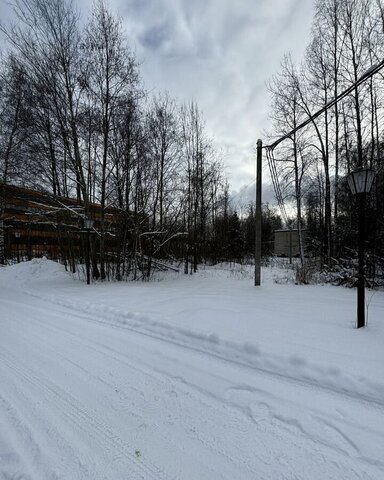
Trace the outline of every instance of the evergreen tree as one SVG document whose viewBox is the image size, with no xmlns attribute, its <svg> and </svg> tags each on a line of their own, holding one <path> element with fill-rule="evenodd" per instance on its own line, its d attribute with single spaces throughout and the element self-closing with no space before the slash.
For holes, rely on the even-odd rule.
<svg viewBox="0 0 384 480">
<path fill-rule="evenodd" d="M 228 258 L 242 262 L 244 255 L 244 245 L 245 247 L 244 237 L 241 226 L 239 218 L 235 210 L 230 217 L 229 220 L 228 245 Z"/>
</svg>

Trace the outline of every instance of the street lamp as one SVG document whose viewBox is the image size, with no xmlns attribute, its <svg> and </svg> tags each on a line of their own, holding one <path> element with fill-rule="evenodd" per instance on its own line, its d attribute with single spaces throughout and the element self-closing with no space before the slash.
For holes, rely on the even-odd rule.
<svg viewBox="0 0 384 480">
<path fill-rule="evenodd" d="M 86 229 L 87 233 L 87 239 L 86 260 L 86 267 L 87 285 L 91 284 L 90 283 L 90 233 L 93 227 L 93 220 L 85 217 L 84 222 L 84 228 Z"/>
<path fill-rule="evenodd" d="M 261 234 L 262 226 L 262 147 L 262 141 L 259 139 L 257 142 L 257 149 L 256 172 L 256 192 L 255 215 L 255 267 L 254 286 L 260 286 L 261 282 L 261 242 L 262 238 Z"/>
<path fill-rule="evenodd" d="M 357 196 L 358 206 L 358 272 L 357 297 L 357 329 L 366 326 L 365 321 L 365 295 L 364 272 L 364 258 L 365 208 L 365 203 L 366 195 L 370 192 L 375 175 L 375 171 L 371 169 L 363 169 L 361 168 L 350 173 L 347 178 L 349 186 L 353 195 Z"/>
<path fill-rule="evenodd" d="M 17 263 L 20 263 L 20 250 L 19 246 L 20 242 L 20 236 L 21 236 L 20 232 L 15 232 L 15 236 L 17 245 Z"/>
</svg>

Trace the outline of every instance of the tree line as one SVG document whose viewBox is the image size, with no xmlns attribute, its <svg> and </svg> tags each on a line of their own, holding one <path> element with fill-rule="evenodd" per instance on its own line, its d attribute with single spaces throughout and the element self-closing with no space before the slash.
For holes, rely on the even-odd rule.
<svg viewBox="0 0 384 480">
<path fill-rule="evenodd" d="M 17 22 L 9 26 L 0 27 L 7 40 L 9 49 L 2 56 L 0 68 L 0 182 L 24 186 L 46 191 L 55 196 L 75 198 L 84 206 L 80 218 L 91 217 L 91 204 L 98 203 L 101 208 L 97 235 L 93 235 L 93 275 L 103 279 L 109 277 L 112 266 L 115 278 L 129 277 L 141 264 L 149 276 L 156 257 L 182 261 L 185 273 L 196 271 L 198 263 L 204 260 L 218 260 L 244 256 L 244 242 L 240 250 L 235 248 L 233 216 L 229 203 L 229 187 L 220 158 L 207 134 L 202 114 L 196 102 L 180 103 L 167 93 L 149 95 L 142 82 L 138 60 L 129 46 L 121 24 L 101 0 L 95 3 L 89 18 L 85 23 L 69 0 L 18 0 L 14 6 Z M 111 233 L 106 216 L 108 206 L 119 212 L 119 228 Z M 118 250 L 111 253 L 108 239 L 112 233 L 117 238 Z"/>
<path fill-rule="evenodd" d="M 384 208 L 384 180 L 382 168 L 383 142 L 384 72 L 380 71 L 359 86 L 355 86 L 351 93 L 280 144 L 273 153 L 273 159 L 285 201 L 293 204 L 295 209 L 294 222 L 299 231 L 307 229 L 306 252 L 302 251 L 301 260 L 303 265 L 309 252 L 321 261 L 321 266 L 335 267 L 344 257 L 353 257 L 356 246 L 356 208 L 346 183 L 346 175 L 358 167 L 368 167 L 376 170 L 376 179 L 366 212 L 367 220 L 367 244 L 370 259 L 376 266 L 384 264 Z M 382 0 L 317 0 L 315 4 L 315 15 L 309 43 L 302 64 L 295 64 L 290 55 L 286 55 L 279 71 L 269 82 L 271 98 L 271 117 L 273 124 L 270 134 L 271 144 L 276 138 L 286 135 L 358 80 L 369 69 L 384 59 L 384 5 Z"/>
</svg>

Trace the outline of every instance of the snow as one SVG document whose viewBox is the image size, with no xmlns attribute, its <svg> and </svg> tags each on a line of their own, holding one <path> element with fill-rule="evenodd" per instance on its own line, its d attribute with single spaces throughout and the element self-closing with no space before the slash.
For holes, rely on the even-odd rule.
<svg viewBox="0 0 384 480">
<path fill-rule="evenodd" d="M 251 268 L 229 265 L 203 268 L 193 277 L 172 272 L 153 282 L 97 283 L 89 286 L 69 274 L 58 264 L 42 258 L 0 269 L 0 480 L 85 479 L 169 479 L 191 480 L 376 479 L 384 478 L 384 292 L 367 291 L 369 328 L 355 330 L 356 291 L 346 288 L 330 286 L 296 286 L 290 279 L 291 273 L 276 267 L 263 269 L 263 286 L 254 288 Z"/>
</svg>

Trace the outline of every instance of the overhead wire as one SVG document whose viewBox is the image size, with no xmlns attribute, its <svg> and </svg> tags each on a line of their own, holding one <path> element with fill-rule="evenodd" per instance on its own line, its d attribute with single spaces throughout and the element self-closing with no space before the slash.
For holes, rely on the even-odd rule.
<svg viewBox="0 0 384 480">
<path fill-rule="evenodd" d="M 274 150 L 281 142 L 291 137 L 293 134 L 313 121 L 328 109 L 332 107 L 346 96 L 350 94 L 354 90 L 362 83 L 372 76 L 380 71 L 384 66 L 384 59 L 377 63 L 372 66 L 359 77 L 359 79 L 342 92 L 336 97 L 323 106 L 322 108 L 312 115 L 308 115 L 308 119 L 304 121 L 296 127 L 270 145 L 263 148 L 265 148 Z"/>
<path fill-rule="evenodd" d="M 288 216 L 286 210 L 278 176 L 274 154 L 274 149 L 282 142 L 287 139 L 291 138 L 294 133 L 311 123 L 318 117 L 328 109 L 332 107 L 341 100 L 348 95 L 362 83 L 380 71 L 384 66 L 384 59 L 372 66 L 359 77 L 359 79 L 342 92 L 336 97 L 330 101 L 319 110 L 312 115 L 308 115 L 308 118 L 296 127 L 270 145 L 264 146 L 269 168 L 276 197 L 283 219 L 287 223 L 288 221 Z"/>
<path fill-rule="evenodd" d="M 281 189 L 276 166 L 276 163 L 272 149 L 266 148 L 266 155 L 271 176 L 272 182 L 274 188 L 275 194 L 282 217 L 285 223 L 289 222 L 288 221 L 288 217 L 285 206 L 284 200 Z"/>
</svg>

